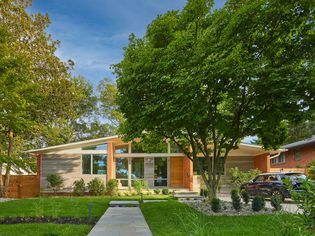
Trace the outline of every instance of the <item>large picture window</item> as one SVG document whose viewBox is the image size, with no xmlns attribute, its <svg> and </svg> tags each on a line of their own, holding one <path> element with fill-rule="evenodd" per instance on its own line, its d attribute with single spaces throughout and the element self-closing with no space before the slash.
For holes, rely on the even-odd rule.
<svg viewBox="0 0 315 236">
<path fill-rule="evenodd" d="M 271 163 L 274 164 L 278 164 L 285 163 L 285 154 L 283 153 L 282 152 L 279 156 L 271 159 Z"/>
<path fill-rule="evenodd" d="M 134 180 L 139 179 L 144 179 L 144 158 L 132 158 L 132 171 L 131 176 L 132 186 L 134 182 Z"/>
<path fill-rule="evenodd" d="M 82 174 L 105 175 L 106 173 L 107 175 L 107 155 L 103 154 L 85 154 L 87 155 L 82 155 Z"/>
<path fill-rule="evenodd" d="M 128 158 L 116 158 L 116 180 L 117 178 L 120 182 L 122 186 L 128 186 Z"/>
<path fill-rule="evenodd" d="M 167 158 L 165 157 L 157 157 L 159 158 L 154 158 L 154 186 L 167 186 Z"/>
</svg>

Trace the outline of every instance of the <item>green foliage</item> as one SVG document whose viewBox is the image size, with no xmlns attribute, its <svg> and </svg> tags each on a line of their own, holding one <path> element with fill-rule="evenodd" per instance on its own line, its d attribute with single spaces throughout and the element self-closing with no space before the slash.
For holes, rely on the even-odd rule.
<svg viewBox="0 0 315 236">
<path fill-rule="evenodd" d="M 258 196 L 254 197 L 254 198 L 252 202 L 252 207 L 253 211 L 256 211 L 257 212 L 261 210 L 265 207 L 265 199 L 261 196 Z"/>
<path fill-rule="evenodd" d="M 308 178 L 314 180 L 315 180 L 315 161 L 311 162 L 308 166 Z"/>
<path fill-rule="evenodd" d="M 57 174 L 48 174 L 46 178 L 47 181 L 49 185 L 48 187 L 54 189 L 52 190 L 56 192 L 58 190 L 59 190 L 63 183 L 63 180 L 61 176 Z"/>
<path fill-rule="evenodd" d="M 277 195 L 276 196 L 272 196 L 271 199 L 271 204 L 275 211 L 280 211 L 282 208 L 281 203 L 282 205 L 282 200 L 281 196 Z"/>
<path fill-rule="evenodd" d="M 169 189 L 165 188 L 163 189 L 162 190 L 162 194 L 164 195 L 168 195 L 169 193 Z"/>
<path fill-rule="evenodd" d="M 130 141 L 146 132 L 152 132 L 175 143 L 193 160 L 197 157 L 198 152 L 202 152 L 206 158 L 217 157 L 224 153 L 223 165 L 230 151 L 237 147 L 242 138 L 249 135 L 257 135 L 265 148 L 276 148 L 283 143 L 286 137 L 288 122 L 304 120 L 314 108 L 314 95 L 315 87 L 313 72 L 315 50 L 313 46 L 313 6 L 311 2 L 302 0 L 292 1 L 281 0 L 277 1 L 228 1 L 223 8 L 215 11 L 211 10 L 211 1 L 199 0 L 189 0 L 182 11 L 174 11 L 158 16 L 149 26 L 143 39 L 131 34 L 121 62 L 113 66 L 117 79 L 117 101 L 121 111 L 126 119 L 120 128 L 120 132 Z M 203 177 L 207 183 L 210 195 L 215 195 L 220 179 L 216 164 L 207 178 Z M 211 142 L 212 148 L 208 149 Z"/>
<path fill-rule="evenodd" d="M 155 195 L 156 194 L 160 194 L 161 192 L 161 190 L 157 188 L 155 189 L 154 190 Z"/>
<path fill-rule="evenodd" d="M 286 186 L 290 191 L 291 194 L 291 198 L 297 202 L 298 206 L 298 208 L 302 210 L 303 213 L 298 215 L 304 224 L 307 228 L 314 229 L 315 227 L 315 183 L 314 181 L 309 179 L 304 180 L 300 180 L 302 181 L 300 188 L 304 190 L 300 192 L 298 192 L 294 191 L 294 188 L 290 180 L 291 179 L 284 179 L 284 182 Z"/>
<path fill-rule="evenodd" d="M 118 180 L 116 179 L 110 179 L 107 184 L 106 187 L 107 194 L 108 194 L 112 196 L 117 194 L 118 188 Z"/>
<path fill-rule="evenodd" d="M 221 211 L 221 200 L 217 198 L 213 198 L 211 201 L 211 207 L 212 211 L 216 213 Z"/>
<path fill-rule="evenodd" d="M 78 195 L 79 196 L 83 196 L 85 192 L 86 189 L 84 180 L 82 178 L 79 180 L 74 181 L 73 186 L 73 190 L 74 194 Z"/>
<path fill-rule="evenodd" d="M 241 196 L 242 199 L 246 205 L 249 203 L 250 197 L 249 193 L 247 191 L 243 190 L 240 192 Z"/>
<path fill-rule="evenodd" d="M 200 195 L 206 197 L 208 197 L 208 191 L 209 193 L 208 189 L 204 188 L 201 188 L 200 191 Z"/>
<path fill-rule="evenodd" d="M 103 180 L 100 180 L 102 179 L 95 177 L 97 178 L 92 179 L 87 185 L 88 188 L 90 193 L 93 195 L 98 196 L 104 194 L 105 190 L 105 188 Z"/>
<path fill-rule="evenodd" d="M 232 177 L 232 179 L 231 181 L 233 185 L 239 188 L 241 185 L 252 180 L 258 175 L 262 172 L 261 171 L 257 169 L 252 169 L 246 172 L 242 171 L 237 167 L 233 167 L 235 168 L 231 168 L 229 171 Z"/>
<path fill-rule="evenodd" d="M 138 193 L 138 195 L 142 194 L 143 190 L 148 188 L 148 185 L 146 181 L 145 180 L 137 179 L 135 181 L 134 179 L 134 184 L 133 186 L 136 192 L 137 195 Z"/>
<path fill-rule="evenodd" d="M 231 195 L 232 203 L 233 208 L 237 211 L 240 211 L 242 206 L 241 204 L 241 200 L 238 190 L 235 189 L 231 191 Z"/>
</svg>

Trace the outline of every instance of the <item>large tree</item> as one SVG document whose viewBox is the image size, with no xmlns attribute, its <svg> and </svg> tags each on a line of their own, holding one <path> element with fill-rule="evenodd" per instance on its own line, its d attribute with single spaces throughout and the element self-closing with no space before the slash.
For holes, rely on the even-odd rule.
<svg viewBox="0 0 315 236">
<path fill-rule="evenodd" d="M 5 168 L 5 174 L 4 178 L 0 174 L 0 196 L 7 194 L 9 184 L 11 168 L 20 160 L 20 150 L 18 145 L 14 146 L 14 140 L 25 140 L 30 140 L 33 134 L 38 134 L 41 126 L 61 117 L 72 117 L 76 115 L 74 95 L 75 90 L 66 88 L 72 88 L 72 82 L 70 79 L 69 71 L 72 67 L 72 63 L 64 63 L 54 54 L 60 42 L 52 40 L 51 36 L 44 31 L 49 26 L 50 21 L 47 15 L 35 14 L 28 14 L 26 10 L 30 5 L 32 1 L 24 0 L 7 0 L 0 2 L 0 83 L 0 164 L 0 173 Z"/>
<path fill-rule="evenodd" d="M 236 148 L 243 137 L 256 135 L 261 139 L 265 148 L 276 148 L 284 141 L 288 121 L 300 121 L 314 108 L 314 6 L 311 0 L 281 0 L 277 1 L 255 0 L 229 0 L 221 10 L 210 10 L 214 2 L 206 0 L 189 0 L 182 11 L 171 11 L 159 16 L 148 26 L 146 34 L 142 39 L 131 35 L 122 61 L 115 66 L 118 88 L 118 103 L 126 119 L 120 129 L 128 141 L 152 132 L 176 143 L 191 160 L 195 159 L 211 198 L 215 196 L 220 180 L 219 162 L 224 164 L 230 151 Z M 207 160 L 208 167 L 205 171 L 201 166 L 197 157 L 198 153 L 202 153 Z"/>
</svg>

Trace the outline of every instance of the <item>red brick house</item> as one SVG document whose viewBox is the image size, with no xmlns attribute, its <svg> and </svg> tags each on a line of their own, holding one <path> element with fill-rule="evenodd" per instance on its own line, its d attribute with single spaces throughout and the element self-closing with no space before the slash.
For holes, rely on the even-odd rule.
<svg viewBox="0 0 315 236">
<path fill-rule="evenodd" d="M 285 149 L 286 151 L 281 153 L 279 156 L 270 160 L 270 167 L 273 168 L 281 168 L 285 169 L 290 168 L 290 169 L 299 168 L 304 168 L 311 162 L 315 160 L 315 136 L 312 136 L 311 138 L 296 142 L 282 146 L 282 149 Z"/>
</svg>

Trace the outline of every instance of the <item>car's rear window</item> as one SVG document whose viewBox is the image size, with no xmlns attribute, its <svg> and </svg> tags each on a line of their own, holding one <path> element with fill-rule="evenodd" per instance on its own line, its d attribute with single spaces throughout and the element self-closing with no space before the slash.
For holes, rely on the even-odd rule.
<svg viewBox="0 0 315 236">
<path fill-rule="evenodd" d="M 291 181 L 303 180 L 307 178 L 306 177 L 305 175 L 301 173 L 302 174 L 298 173 L 288 173 L 284 175 L 284 178 L 290 178 Z"/>
</svg>

